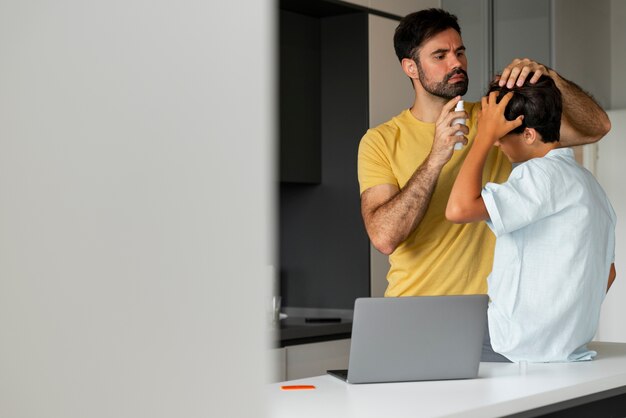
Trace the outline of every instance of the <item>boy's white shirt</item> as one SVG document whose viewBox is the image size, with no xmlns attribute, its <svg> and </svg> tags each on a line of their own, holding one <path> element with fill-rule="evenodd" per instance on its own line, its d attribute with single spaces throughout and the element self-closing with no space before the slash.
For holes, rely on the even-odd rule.
<svg viewBox="0 0 626 418">
<path fill-rule="evenodd" d="M 604 192 L 591 173 L 576 163 L 572 149 L 560 148 L 549 151 L 544 157 L 532 159 L 515 167 L 504 184 L 487 183 L 481 194 L 490 217 L 487 223 L 497 237 L 493 269 L 488 279 L 488 292 L 491 300 L 489 308 L 489 325 L 493 349 L 513 361 L 571 361 L 592 359 L 596 353 L 586 349 L 585 344 L 595 336 L 602 302 L 605 296 L 610 266 L 614 259 L 615 238 L 614 233 L 616 218 L 613 209 Z"/>
</svg>

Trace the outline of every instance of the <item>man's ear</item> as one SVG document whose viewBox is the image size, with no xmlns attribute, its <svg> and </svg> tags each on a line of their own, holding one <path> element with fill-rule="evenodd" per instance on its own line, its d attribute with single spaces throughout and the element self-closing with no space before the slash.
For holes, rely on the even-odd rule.
<svg viewBox="0 0 626 418">
<path fill-rule="evenodd" d="M 416 62 L 414 60 L 407 58 L 403 58 L 401 62 L 401 65 L 404 72 L 409 78 L 419 80 L 419 73 L 418 71 Z"/>
<path fill-rule="evenodd" d="M 530 128 L 526 127 L 522 133 L 522 134 L 524 141 L 527 145 L 531 145 L 538 141 L 540 141 L 541 136 L 540 135 L 534 128 Z"/>
</svg>

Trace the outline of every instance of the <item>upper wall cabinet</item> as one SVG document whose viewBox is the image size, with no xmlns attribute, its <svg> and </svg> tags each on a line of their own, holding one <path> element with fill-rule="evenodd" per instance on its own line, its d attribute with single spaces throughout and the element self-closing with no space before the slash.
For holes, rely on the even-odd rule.
<svg viewBox="0 0 626 418">
<path fill-rule="evenodd" d="M 293 12 L 289 10 L 281 10 L 279 18 L 279 115 L 279 130 L 280 134 L 279 147 L 280 162 L 279 173 L 281 182 L 292 183 L 317 184 L 321 182 L 321 29 L 321 21 L 319 17 Z"/>
<path fill-rule="evenodd" d="M 357 167 L 358 145 L 368 128 L 385 122 L 412 105 L 413 90 L 396 57 L 393 46 L 393 35 L 399 20 L 341 2 L 314 0 L 281 0 L 280 5 L 280 26 L 281 56 L 280 88 L 281 108 L 281 182 L 279 190 L 279 240 L 281 293 L 285 306 L 299 307 L 352 309 L 356 297 L 382 294 L 386 286 L 387 258 L 376 252 L 380 260 L 372 258 L 370 263 L 370 246 L 361 215 Z M 315 168 L 316 176 L 310 176 L 302 169 L 297 176 L 284 168 L 300 169 L 304 165 Z M 288 150 L 292 147 L 309 150 L 296 153 Z M 370 283 L 370 271 L 375 280 Z M 283 161 L 287 157 L 294 161 Z"/>
<path fill-rule="evenodd" d="M 369 244 L 361 218 L 357 170 L 357 152 L 360 139 L 368 127 L 368 14 L 363 9 L 332 1 L 284 0 L 280 2 L 280 62 L 280 117 L 281 181 L 279 189 L 279 229 L 280 287 L 284 305 L 294 307 L 352 309 L 356 297 L 369 296 Z"/>
</svg>

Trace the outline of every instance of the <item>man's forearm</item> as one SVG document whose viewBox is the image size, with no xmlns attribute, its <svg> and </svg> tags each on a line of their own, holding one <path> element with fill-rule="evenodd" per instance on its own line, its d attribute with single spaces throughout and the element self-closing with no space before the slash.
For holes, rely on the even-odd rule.
<svg viewBox="0 0 626 418">
<path fill-rule="evenodd" d="M 580 145 L 595 142 L 604 136 L 610 129 L 610 122 L 606 113 L 594 99 L 577 85 L 561 76 L 553 70 L 549 70 L 551 76 L 561 92 L 563 99 L 563 105 L 562 124 L 567 124 L 572 129 L 566 130 L 562 130 L 561 141 L 561 146 L 567 146 Z"/>
<path fill-rule="evenodd" d="M 370 223 L 370 236 L 380 237 L 375 245 L 382 253 L 389 254 L 415 230 L 423 218 L 431 200 L 442 167 L 433 163 L 428 157 L 417 169 L 406 184 L 398 193 L 376 209 L 371 215 Z"/>
</svg>

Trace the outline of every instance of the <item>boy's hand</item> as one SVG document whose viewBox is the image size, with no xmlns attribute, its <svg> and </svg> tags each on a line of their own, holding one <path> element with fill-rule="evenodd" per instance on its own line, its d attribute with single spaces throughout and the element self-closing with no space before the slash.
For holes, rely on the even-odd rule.
<svg viewBox="0 0 626 418">
<path fill-rule="evenodd" d="M 513 96 L 513 92 L 508 93 L 497 103 L 498 92 L 490 92 L 489 97 L 483 97 L 481 101 L 482 107 L 481 111 L 479 115 L 476 141 L 489 146 L 493 145 L 496 141 L 504 136 L 512 130 L 522 125 L 523 121 L 523 115 L 521 115 L 513 121 L 509 121 L 503 116 L 507 105 Z"/>
</svg>

